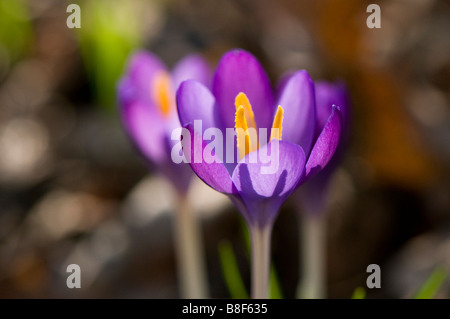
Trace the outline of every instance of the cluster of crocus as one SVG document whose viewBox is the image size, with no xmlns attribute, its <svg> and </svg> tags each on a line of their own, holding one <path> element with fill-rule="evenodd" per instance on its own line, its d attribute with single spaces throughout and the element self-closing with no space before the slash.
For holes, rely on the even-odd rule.
<svg viewBox="0 0 450 319">
<path fill-rule="evenodd" d="M 187 79 L 195 79 L 206 86 L 210 81 L 211 72 L 208 64 L 200 55 L 189 55 L 177 63 L 171 73 L 157 56 L 145 51 L 140 51 L 131 55 L 125 73 L 118 84 L 118 99 L 121 117 L 124 126 L 133 143 L 149 164 L 153 166 L 171 181 L 178 194 L 178 207 L 175 218 L 175 239 L 180 280 L 181 284 L 181 296 L 187 298 L 207 298 L 207 288 L 204 261 L 195 218 L 192 214 L 186 195 L 192 175 L 192 171 L 188 165 L 180 165 L 173 163 L 170 156 L 172 147 L 175 142 L 171 137 L 173 130 L 180 126 L 175 101 L 175 92 L 181 82 Z"/>
<path fill-rule="evenodd" d="M 219 62 L 212 81 L 211 89 L 195 80 L 188 80 L 182 83 L 177 92 L 177 105 L 181 124 L 189 131 L 190 141 L 184 139 L 184 153 L 190 158 L 198 157 L 198 153 L 215 155 L 208 142 L 202 139 L 204 133 L 195 131 L 194 120 L 201 120 L 203 124 L 202 128 L 216 127 L 225 132 L 227 128 L 235 128 L 237 133 L 235 154 L 239 154 L 239 160 L 231 162 L 223 162 L 223 156 L 212 161 L 190 161 L 191 168 L 203 181 L 216 190 L 228 195 L 245 218 L 249 226 L 252 238 L 252 296 L 258 298 L 266 298 L 269 266 L 270 236 L 273 224 L 281 205 L 297 188 L 323 169 L 331 159 L 340 142 L 343 121 L 340 107 L 336 105 L 329 106 L 325 122 L 319 133 L 318 122 L 322 120 L 318 116 L 314 83 L 306 71 L 297 71 L 283 81 L 276 93 L 273 89 L 267 75 L 255 57 L 243 50 L 234 50 L 225 54 Z M 268 174 L 261 174 L 264 163 L 260 160 L 263 156 L 258 155 L 276 151 L 277 167 L 276 171 Z M 257 129 L 263 128 L 271 131 L 270 135 L 260 136 L 248 133 L 250 128 Z M 201 150 L 191 147 L 201 140 Z"/>
<path fill-rule="evenodd" d="M 190 175 L 186 165 L 175 165 L 168 156 L 179 141 L 173 139 L 173 132 L 181 126 L 187 134 L 179 134 L 184 154 L 196 175 L 215 190 L 228 195 L 248 223 L 252 239 L 252 296 L 256 298 L 266 298 L 269 272 L 270 238 L 274 221 L 283 202 L 301 185 L 320 172 L 316 184 L 329 175 L 324 169 L 342 143 L 341 137 L 347 122 L 346 105 L 343 88 L 325 83 L 314 84 L 307 72 L 303 70 L 295 72 L 284 78 L 277 90 L 273 89 L 269 79 L 263 68 L 254 56 L 243 50 L 231 50 L 221 58 L 211 82 L 206 64 L 201 58 L 191 56 L 181 61 L 170 75 L 159 59 L 148 53 L 139 52 L 131 58 L 127 72 L 119 84 L 119 98 L 123 123 L 138 149 L 171 179 L 182 195 L 186 190 Z M 204 133 L 212 127 L 227 135 L 230 128 L 234 133 L 232 144 L 218 151 L 217 146 L 218 139 L 211 142 L 211 137 Z M 266 154 L 276 161 L 275 169 L 267 170 Z M 176 89 L 176 113 L 174 94 Z M 208 160 L 203 159 L 208 153 Z M 200 121 L 201 126 L 194 125 Z"/>
</svg>

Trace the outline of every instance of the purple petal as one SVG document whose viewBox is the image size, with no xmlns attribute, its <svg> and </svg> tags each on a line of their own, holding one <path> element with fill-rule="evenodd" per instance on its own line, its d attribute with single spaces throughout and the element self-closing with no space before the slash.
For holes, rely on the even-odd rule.
<svg viewBox="0 0 450 319">
<path fill-rule="evenodd" d="M 202 126 L 204 130 L 211 127 L 216 127 L 216 116 L 215 99 L 211 92 L 202 84 L 200 82 L 193 80 L 188 80 L 183 82 L 182 82 L 177 92 L 177 103 L 178 113 L 181 125 L 184 126 L 189 123 L 193 124 L 195 120 L 202 120 Z"/>
<path fill-rule="evenodd" d="M 286 72 L 278 79 L 278 80 L 276 84 L 276 98 L 278 101 L 280 97 L 282 92 L 283 92 L 285 86 L 289 80 L 298 70 L 290 70 Z"/>
<path fill-rule="evenodd" d="M 189 79 L 193 79 L 198 81 L 204 85 L 208 87 L 210 86 L 211 76 L 211 71 L 209 65 L 203 57 L 197 54 L 189 55 L 178 62 L 175 66 L 172 72 L 172 79 L 175 91 L 182 82 Z"/>
<path fill-rule="evenodd" d="M 215 99 L 211 92 L 202 84 L 194 80 L 188 80 L 183 82 L 182 83 L 177 92 L 177 99 L 178 113 L 181 125 L 185 126 L 199 120 L 201 121 L 201 127 L 194 125 L 194 129 L 199 133 L 204 134 L 207 129 L 215 130 L 214 135 L 220 134 L 224 143 L 228 138 L 231 142 L 231 144 L 226 144 L 222 151 L 221 158 L 224 159 L 225 165 L 230 175 L 231 175 L 237 163 L 235 160 L 231 162 L 226 161 L 228 154 L 234 155 L 236 153 L 235 148 L 235 141 L 234 136 L 231 138 L 227 136 L 226 131 L 220 117 Z"/>
<path fill-rule="evenodd" d="M 321 81 L 316 84 L 317 125 L 316 130 L 316 136 L 318 136 L 325 125 L 327 121 L 333 105 L 339 105 L 342 121 L 341 138 L 337 149 L 331 161 L 325 169 L 327 175 L 331 176 L 332 173 L 340 161 L 349 139 L 350 127 L 350 116 L 351 111 L 348 91 L 344 82 L 340 81 L 335 83 Z"/>
<path fill-rule="evenodd" d="M 346 129 L 349 115 L 349 104 L 347 90 L 343 82 L 332 83 L 324 81 L 319 81 L 315 84 L 317 119 L 317 123 L 316 130 L 319 134 L 323 128 L 328 120 L 332 107 L 332 105 L 338 105 L 341 111 L 343 122 L 343 127 Z"/>
<path fill-rule="evenodd" d="M 135 98 L 133 92 L 135 88 L 130 82 L 129 78 L 123 78 L 119 84 L 118 89 L 120 111 L 122 121 L 126 129 L 128 134 L 136 146 L 143 155 L 152 161 L 158 163 L 165 160 L 167 156 L 165 144 L 166 130 L 164 123 L 157 112 L 146 103 L 141 100 Z"/>
<path fill-rule="evenodd" d="M 230 128 L 234 128 L 235 106 L 235 98 L 240 92 L 244 92 L 248 97 L 254 111 L 256 124 L 260 128 L 270 128 L 274 110 L 274 100 L 271 85 L 268 77 L 264 70 L 256 58 L 248 52 L 241 50 L 234 50 L 225 54 L 220 61 L 218 65 L 213 79 L 212 90 L 218 104 L 220 114 L 223 119 L 225 127 Z"/>
<path fill-rule="evenodd" d="M 233 183 L 247 210 L 243 213 L 249 224 L 263 226 L 273 221 L 276 216 L 281 205 L 295 189 L 304 172 L 305 154 L 300 146 L 284 141 L 274 140 L 256 151 L 249 154 L 241 160 L 234 170 L 232 177 Z M 263 156 L 267 154 L 270 149 L 270 156 L 273 160 L 273 164 L 277 163 L 278 167 L 271 173 L 264 173 L 264 168 L 268 168 L 267 164 L 262 163 Z"/>
<path fill-rule="evenodd" d="M 220 192 L 227 194 L 232 193 L 232 184 L 231 177 L 222 161 L 218 157 L 214 156 L 214 152 L 210 149 L 209 144 L 202 140 L 201 133 L 194 131 L 193 125 L 189 124 L 185 126 L 190 134 L 189 139 L 185 140 L 183 137 L 182 143 L 183 151 L 191 167 L 198 177 L 204 181 L 207 185 Z M 212 154 L 206 161 L 203 154 Z"/>
<path fill-rule="evenodd" d="M 284 114 L 282 132 L 282 136 L 283 140 L 298 144 L 303 148 L 306 154 L 309 154 L 314 136 L 315 132 L 315 101 L 314 84 L 307 72 L 302 70 L 290 76 L 285 84 L 280 96 L 278 103 L 284 110 Z"/>
<path fill-rule="evenodd" d="M 339 107 L 333 106 L 331 114 L 325 126 L 315 143 L 307 162 L 305 176 L 300 183 L 303 183 L 323 169 L 328 163 L 334 154 L 340 141 L 342 126 L 342 122 L 341 113 Z"/>
<path fill-rule="evenodd" d="M 151 93 L 151 85 L 153 78 L 158 72 L 163 71 L 167 71 L 165 66 L 163 62 L 156 56 L 151 53 L 143 51 L 137 51 L 130 57 L 127 68 L 126 75 L 130 80 L 135 89 L 135 93 L 139 96 L 137 97 L 154 105 L 153 99 Z"/>
</svg>

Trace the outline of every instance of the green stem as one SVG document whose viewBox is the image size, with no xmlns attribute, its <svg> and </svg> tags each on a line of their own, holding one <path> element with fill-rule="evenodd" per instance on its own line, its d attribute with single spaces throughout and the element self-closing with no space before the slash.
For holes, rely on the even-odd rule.
<svg viewBox="0 0 450 319">
<path fill-rule="evenodd" d="M 252 254 L 252 299 L 264 299 L 268 297 L 269 269 L 270 271 L 270 241 L 272 228 L 272 224 L 263 228 L 256 227 L 252 227 L 251 232 Z"/>
<path fill-rule="evenodd" d="M 198 221 L 192 210 L 188 200 L 186 196 L 179 196 L 177 211 L 175 215 L 175 246 L 177 258 L 177 267 L 180 284 L 180 294 L 181 298 L 190 299 L 201 299 L 208 298 L 208 290 L 206 276 L 206 270 L 203 251 L 200 238 L 200 232 L 198 228 Z"/>
<path fill-rule="evenodd" d="M 326 261 L 325 255 L 326 251 L 326 219 L 320 215 L 313 215 L 305 212 L 301 215 L 299 228 L 301 233 L 299 246 L 301 259 L 300 266 L 300 283 L 297 288 L 297 298 L 304 299 L 321 299 L 326 298 L 326 286 L 325 273 L 326 269 L 325 265 Z"/>
</svg>

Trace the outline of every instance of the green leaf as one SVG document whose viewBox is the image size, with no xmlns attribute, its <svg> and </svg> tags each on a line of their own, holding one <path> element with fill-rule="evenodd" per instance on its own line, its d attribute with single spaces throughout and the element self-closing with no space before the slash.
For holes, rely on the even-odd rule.
<svg viewBox="0 0 450 319">
<path fill-rule="evenodd" d="M 219 243 L 218 248 L 222 271 L 225 279 L 226 284 L 232 298 L 235 299 L 248 299 L 249 296 L 246 290 L 245 285 L 241 277 L 237 261 L 234 251 L 231 244 L 228 240 L 223 240 Z"/>
<path fill-rule="evenodd" d="M 31 46 L 33 39 L 33 33 L 30 13 L 27 5 L 24 0 L 0 0 L 0 51 L 5 50 L 9 58 L 13 61 L 20 59 L 23 55 L 27 54 Z"/>
<path fill-rule="evenodd" d="M 136 5 L 136 1 L 128 1 L 118 2 L 113 5 L 108 1 L 102 0 L 95 1 L 84 1 L 82 7 L 83 20 L 82 21 L 82 26 L 78 31 L 78 38 L 83 57 L 84 62 L 92 84 L 97 99 L 100 105 L 110 110 L 114 110 L 116 94 L 116 86 L 119 78 L 122 73 L 129 54 L 141 45 L 142 41 L 142 37 L 140 25 L 141 22 L 137 13 L 139 9 Z"/>
<path fill-rule="evenodd" d="M 281 289 L 279 278 L 277 274 L 276 270 L 273 264 L 271 265 L 270 276 L 270 298 L 273 299 L 282 299 L 283 295 Z"/>
<path fill-rule="evenodd" d="M 437 267 L 426 281 L 420 288 L 416 294 L 414 299 L 432 299 L 436 295 L 438 291 L 445 281 L 447 277 L 447 271 L 442 267 Z"/>
<path fill-rule="evenodd" d="M 351 299 L 365 299 L 366 297 L 366 292 L 364 288 L 362 287 L 357 287 L 354 291 L 352 295 Z"/>
</svg>

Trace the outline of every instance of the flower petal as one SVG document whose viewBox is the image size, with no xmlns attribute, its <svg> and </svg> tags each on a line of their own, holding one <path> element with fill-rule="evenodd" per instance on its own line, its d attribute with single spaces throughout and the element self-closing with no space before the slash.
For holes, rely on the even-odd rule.
<svg viewBox="0 0 450 319">
<path fill-rule="evenodd" d="M 119 104 L 122 121 L 132 141 L 143 155 L 154 162 L 159 163 L 167 158 L 165 140 L 166 134 L 166 129 L 163 122 L 160 118 L 159 114 L 146 103 L 136 97 L 134 93 L 135 89 L 129 78 L 125 78 L 120 81 L 118 88 Z"/>
<path fill-rule="evenodd" d="M 217 127 L 216 122 L 218 115 L 216 114 L 217 110 L 215 106 L 215 99 L 211 92 L 202 84 L 195 80 L 189 80 L 182 82 L 177 92 L 177 103 L 178 113 L 181 125 L 184 126 L 189 123 L 193 124 L 195 120 L 201 120 L 203 129 L 205 130 L 212 127 Z"/>
<path fill-rule="evenodd" d="M 227 194 L 232 194 L 232 183 L 230 174 L 222 161 L 217 157 L 215 155 L 208 144 L 202 139 L 201 133 L 194 131 L 194 127 L 191 123 L 185 126 L 189 133 L 188 140 L 182 139 L 182 143 L 183 151 L 191 167 L 198 177 L 204 181 L 207 185 L 220 192 Z M 204 158 L 204 154 L 211 154 L 207 160 Z"/>
<path fill-rule="evenodd" d="M 245 206 L 247 211 L 243 213 L 249 224 L 263 226 L 273 221 L 281 205 L 295 189 L 304 172 L 305 156 L 304 152 L 300 146 L 284 141 L 274 140 L 254 152 L 250 153 L 239 162 L 234 171 L 232 177 L 233 183 Z M 277 165 L 269 174 L 266 170 L 270 168 L 267 163 L 264 163 L 267 154 L 272 161 L 268 163 Z"/>
<path fill-rule="evenodd" d="M 326 180 L 326 176 L 330 177 L 342 158 L 344 150 L 349 140 L 350 118 L 351 109 L 350 108 L 349 94 L 344 82 L 341 81 L 334 83 L 324 81 L 316 82 L 316 91 L 317 119 L 316 136 L 318 136 L 328 120 L 333 105 L 338 105 L 340 110 L 342 121 L 342 125 L 340 141 L 336 151 L 331 160 L 320 174 L 322 180 Z"/>
<path fill-rule="evenodd" d="M 189 79 L 193 79 L 198 81 L 204 85 L 208 87 L 210 86 L 211 76 L 211 72 L 210 67 L 206 60 L 200 55 L 196 54 L 192 54 L 187 56 L 178 62 L 173 69 L 172 74 L 173 87 L 176 91 L 180 84 L 184 81 Z"/>
<path fill-rule="evenodd" d="M 138 96 L 140 98 L 147 102 L 151 103 L 152 107 L 154 103 L 151 92 L 151 84 L 155 75 L 161 71 L 167 71 L 164 63 L 155 55 L 151 53 L 143 51 L 137 51 L 130 57 L 126 73 L 133 86 L 135 87 L 135 92 Z"/>
<path fill-rule="evenodd" d="M 328 120 L 332 107 L 332 105 L 338 105 L 341 111 L 343 123 L 343 127 L 346 129 L 349 115 L 349 104 L 347 90 L 344 83 L 342 82 L 333 83 L 325 81 L 316 81 L 315 86 L 317 119 L 316 123 L 317 123 L 316 129 L 317 133 L 320 133 Z"/>
<path fill-rule="evenodd" d="M 286 84 L 289 80 L 298 70 L 290 70 L 281 75 L 281 77 L 277 80 L 275 88 L 276 88 L 276 100 L 279 100 L 280 96 L 283 91 Z"/>
<path fill-rule="evenodd" d="M 321 133 L 315 143 L 307 162 L 305 175 L 301 182 L 302 183 L 309 179 L 323 169 L 328 163 L 333 156 L 336 150 L 340 140 L 342 127 L 342 123 L 341 112 L 338 106 L 333 105 L 331 114 Z"/>
<path fill-rule="evenodd" d="M 306 154 L 309 154 L 312 144 L 315 132 L 315 101 L 314 84 L 309 75 L 306 71 L 302 70 L 297 72 L 290 76 L 284 86 L 277 104 L 284 108 L 283 133 L 283 140 L 298 144 L 303 148 Z"/>
<path fill-rule="evenodd" d="M 274 111 L 273 94 L 269 79 L 263 68 L 255 57 L 249 53 L 243 50 L 234 50 L 225 54 L 220 61 L 218 65 L 213 79 L 212 90 L 218 104 L 220 114 L 223 119 L 225 127 L 230 128 L 234 127 L 235 101 L 236 96 L 241 92 L 246 94 L 252 106 L 255 116 L 255 120 L 258 128 L 270 128 Z"/>
</svg>

